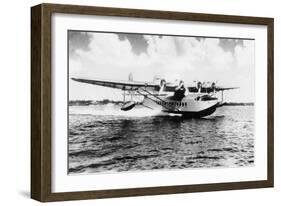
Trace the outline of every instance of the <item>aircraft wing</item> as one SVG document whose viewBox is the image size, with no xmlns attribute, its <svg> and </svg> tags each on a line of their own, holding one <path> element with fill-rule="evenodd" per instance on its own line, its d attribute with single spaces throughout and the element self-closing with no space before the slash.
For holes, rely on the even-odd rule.
<svg viewBox="0 0 281 206">
<path fill-rule="evenodd" d="M 228 90 L 237 89 L 240 87 L 216 87 L 216 91 L 221 91 Z"/>
<path fill-rule="evenodd" d="M 160 87 L 159 86 L 157 83 L 149 82 L 145 83 L 147 82 L 128 81 L 115 81 L 111 80 L 95 79 L 86 79 L 74 78 L 70 78 L 73 80 L 79 82 L 90 84 L 107 87 L 124 90 L 134 90 L 142 87 L 147 89 L 149 90 L 158 91 Z"/>
<path fill-rule="evenodd" d="M 215 91 L 221 91 L 234 89 L 238 89 L 240 87 L 220 87 L 216 86 L 215 89 Z M 201 92 L 206 93 L 208 93 L 213 92 L 213 88 L 211 87 L 201 87 Z M 190 93 L 191 92 L 196 92 L 194 93 L 198 92 L 198 88 L 194 86 L 190 86 L 188 87 L 187 87 Z"/>
<path fill-rule="evenodd" d="M 118 89 L 130 91 L 131 90 L 135 90 L 139 88 L 144 88 L 151 91 L 159 91 L 160 87 L 161 86 L 157 83 L 151 82 L 128 81 L 117 81 L 113 80 L 97 79 L 88 79 L 74 78 L 70 78 L 73 80 L 78 82 L 96 85 L 101 86 Z M 176 86 L 173 84 L 168 83 L 165 87 L 164 91 L 168 92 L 172 92 L 175 91 Z M 217 92 L 218 91 L 222 91 L 227 90 L 236 89 L 239 87 L 215 87 Z M 213 91 L 214 90 L 210 87 L 202 87 L 200 92 L 205 92 L 209 93 Z M 186 88 L 188 88 L 189 92 L 197 92 L 198 88 L 194 86 L 190 86 Z"/>
</svg>

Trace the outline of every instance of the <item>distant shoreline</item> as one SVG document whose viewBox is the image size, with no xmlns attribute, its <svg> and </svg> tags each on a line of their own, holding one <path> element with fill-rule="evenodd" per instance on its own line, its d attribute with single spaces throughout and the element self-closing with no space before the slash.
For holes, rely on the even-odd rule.
<svg viewBox="0 0 281 206">
<path fill-rule="evenodd" d="M 117 101 L 105 99 L 103 100 L 95 100 L 97 101 L 89 100 L 69 100 L 68 106 L 81 106 L 98 105 L 103 105 L 111 103 L 109 104 L 114 104 L 118 105 L 123 104 L 123 101 Z M 222 104 L 224 105 L 222 106 L 254 106 L 254 103 L 252 102 L 244 103 L 246 102 L 226 102 Z"/>
</svg>

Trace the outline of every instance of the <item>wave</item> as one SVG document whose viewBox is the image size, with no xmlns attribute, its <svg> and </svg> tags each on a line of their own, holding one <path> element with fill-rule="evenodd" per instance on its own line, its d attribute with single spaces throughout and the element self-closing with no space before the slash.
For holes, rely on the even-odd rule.
<svg viewBox="0 0 281 206">
<path fill-rule="evenodd" d="M 105 105 L 101 105 L 81 106 L 70 106 L 69 109 L 69 114 L 72 115 L 96 115 L 117 116 L 135 117 L 154 116 L 172 116 L 171 114 L 165 113 L 160 110 L 153 110 L 139 106 L 137 106 L 133 109 L 128 111 L 122 111 L 118 105 L 111 104 L 107 104 Z"/>
</svg>

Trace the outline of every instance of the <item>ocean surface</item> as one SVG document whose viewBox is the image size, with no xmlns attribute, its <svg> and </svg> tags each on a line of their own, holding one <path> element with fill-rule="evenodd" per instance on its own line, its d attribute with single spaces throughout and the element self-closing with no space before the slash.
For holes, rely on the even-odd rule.
<svg viewBox="0 0 281 206">
<path fill-rule="evenodd" d="M 255 140 L 254 131 L 254 106 L 227 106 L 218 108 L 214 114 L 205 118 L 195 119 L 185 119 L 180 116 L 173 116 L 156 112 L 152 112 L 148 109 L 136 108 L 130 111 L 126 112 L 120 110 L 120 106 L 113 104 L 105 104 L 107 105 L 69 106 L 68 174 L 82 174 L 102 172 L 118 172 L 148 170 L 171 169 L 205 168 L 220 167 L 247 167 L 254 166 L 254 144 Z"/>
</svg>

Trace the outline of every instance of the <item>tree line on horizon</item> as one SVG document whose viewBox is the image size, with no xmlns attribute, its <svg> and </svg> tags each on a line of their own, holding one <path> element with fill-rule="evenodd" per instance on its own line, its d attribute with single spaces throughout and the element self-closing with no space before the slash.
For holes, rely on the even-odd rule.
<svg viewBox="0 0 281 206">
<path fill-rule="evenodd" d="M 71 106 L 80 106 L 97 105 L 103 105 L 111 103 L 114 104 L 123 104 L 123 101 L 120 101 L 105 99 L 101 100 L 69 100 L 68 105 Z M 224 106 L 254 106 L 254 103 L 252 102 L 226 102 L 225 101 Z"/>
</svg>

